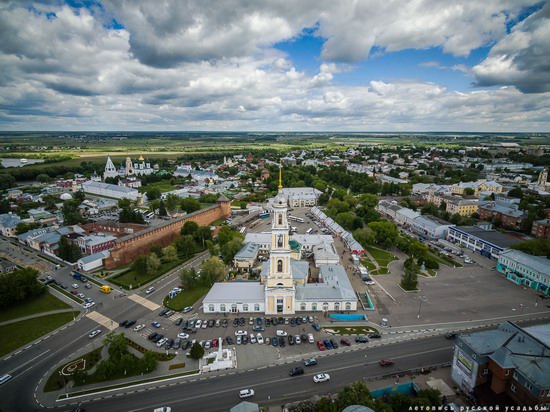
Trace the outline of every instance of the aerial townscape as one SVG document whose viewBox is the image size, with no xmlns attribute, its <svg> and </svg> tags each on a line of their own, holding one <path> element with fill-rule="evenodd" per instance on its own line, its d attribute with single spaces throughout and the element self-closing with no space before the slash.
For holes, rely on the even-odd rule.
<svg viewBox="0 0 550 412">
<path fill-rule="evenodd" d="M 550 7 L 546 1 L 421 2 L 312 2 L 156 2 L 63 1 L 1 3 L 0 152 L 0 411 L 265 412 L 541 411 L 550 409 L 550 80 L 548 76 Z"/>
</svg>

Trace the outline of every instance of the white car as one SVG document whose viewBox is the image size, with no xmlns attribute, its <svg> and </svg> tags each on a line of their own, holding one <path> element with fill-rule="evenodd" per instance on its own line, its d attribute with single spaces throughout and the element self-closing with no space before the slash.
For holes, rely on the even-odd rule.
<svg viewBox="0 0 550 412">
<path fill-rule="evenodd" d="M 314 375 L 313 380 L 316 384 L 317 383 L 328 381 L 330 380 L 330 378 L 329 374 L 325 373 L 321 373 L 321 374 Z"/>
<path fill-rule="evenodd" d="M 243 336 L 239 335 L 236 337 L 236 341 L 237 345 L 240 345 L 242 342 L 242 337 Z"/>
<path fill-rule="evenodd" d="M 141 324 L 137 325 L 137 326 L 132 329 L 137 332 L 143 329 L 144 327 L 145 329 L 145 324 Z"/>
<path fill-rule="evenodd" d="M 250 343 L 253 344 L 257 342 L 256 339 L 255 335 L 252 332 L 250 335 Z"/>
<path fill-rule="evenodd" d="M 207 340 L 205 343 L 204 348 L 205 349 L 207 350 L 211 348 L 211 340 Z"/>
<path fill-rule="evenodd" d="M 208 323 L 205 319 L 205 321 L 203 321 L 201 327 L 202 329 L 206 329 L 208 327 Z"/>
<path fill-rule="evenodd" d="M 301 344 L 301 340 L 300 335 L 295 335 L 295 343 L 297 344 Z"/>
<path fill-rule="evenodd" d="M 92 301 L 92 302 L 87 303 L 83 304 L 83 308 L 86 309 L 93 307 L 95 304 L 96 303 Z"/>
<path fill-rule="evenodd" d="M 248 332 L 246 331 L 239 330 L 235 332 L 235 335 L 238 336 L 243 336 L 248 335 Z"/>
<path fill-rule="evenodd" d="M 96 336 L 102 332 L 100 331 L 102 330 L 98 329 L 93 331 L 87 336 L 91 339 L 95 337 Z"/>
<path fill-rule="evenodd" d="M 157 342 L 156 345 L 156 346 L 160 348 L 161 347 L 169 340 L 167 338 L 163 338 Z"/>
<path fill-rule="evenodd" d="M 364 282 L 366 283 L 364 284 L 369 285 L 375 285 L 375 282 L 372 280 L 368 280 Z"/>
<path fill-rule="evenodd" d="M 148 294 L 152 293 L 155 289 L 154 287 L 150 287 L 146 289 L 145 292 L 147 294 Z"/>
<path fill-rule="evenodd" d="M 195 328 L 197 328 L 197 329 L 201 327 L 202 323 L 202 320 L 198 319 L 195 322 Z"/>
<path fill-rule="evenodd" d="M 159 408 L 155 408 L 153 412 L 171 412 L 171 407 L 161 407 Z"/>
<path fill-rule="evenodd" d="M 312 333 L 309 333 L 308 336 L 308 342 L 310 343 L 314 343 L 315 341 L 314 337 Z"/>
<path fill-rule="evenodd" d="M 253 389 L 244 389 L 239 392 L 239 396 L 241 399 L 251 397 L 255 395 L 255 393 Z"/>
<path fill-rule="evenodd" d="M 187 339 L 189 338 L 189 334 L 185 333 L 181 332 L 183 333 L 180 333 L 176 336 L 179 338 L 183 339 Z"/>
<path fill-rule="evenodd" d="M 78 289 L 79 287 L 79 285 L 75 283 L 76 284 L 73 284 L 71 285 L 73 289 Z"/>
<path fill-rule="evenodd" d="M 264 344 L 264 339 L 261 333 L 258 333 L 256 337 L 258 344 Z"/>
<path fill-rule="evenodd" d="M 277 330 L 276 333 L 277 336 L 280 337 L 285 337 L 289 334 L 288 333 L 282 330 Z"/>
</svg>

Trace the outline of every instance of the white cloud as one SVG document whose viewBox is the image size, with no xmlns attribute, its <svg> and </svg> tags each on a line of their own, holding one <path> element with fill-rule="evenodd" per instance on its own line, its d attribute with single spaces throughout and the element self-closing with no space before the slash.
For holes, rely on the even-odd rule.
<svg viewBox="0 0 550 412">
<path fill-rule="evenodd" d="M 480 86 L 507 85 L 515 85 L 521 90 L 528 93 L 537 92 L 550 92 L 550 2 L 546 4 L 541 10 L 533 14 L 513 28 L 510 34 L 493 46 L 487 58 L 472 69 Z"/>
</svg>

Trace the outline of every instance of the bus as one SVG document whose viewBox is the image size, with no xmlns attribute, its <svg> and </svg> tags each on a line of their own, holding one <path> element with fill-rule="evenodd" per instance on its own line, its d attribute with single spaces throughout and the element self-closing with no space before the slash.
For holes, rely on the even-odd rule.
<svg viewBox="0 0 550 412">
<path fill-rule="evenodd" d="M 288 216 L 288 220 L 292 221 L 301 222 L 299 223 L 303 223 L 306 221 L 302 218 L 297 217 L 289 215 Z"/>
<path fill-rule="evenodd" d="M 314 229 L 310 228 L 304 233 L 307 235 L 311 234 L 311 233 L 313 230 Z"/>
<path fill-rule="evenodd" d="M 269 212 L 265 211 L 263 213 L 262 211 L 259 215 L 260 220 L 261 219 L 268 218 L 269 216 Z"/>
</svg>

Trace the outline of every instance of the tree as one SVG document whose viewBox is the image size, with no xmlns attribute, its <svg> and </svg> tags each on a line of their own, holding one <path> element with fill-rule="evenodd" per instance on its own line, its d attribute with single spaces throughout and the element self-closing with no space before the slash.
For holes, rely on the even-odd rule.
<svg viewBox="0 0 550 412">
<path fill-rule="evenodd" d="M 0 307 L 8 307 L 18 302 L 27 300 L 45 293 L 47 289 L 42 283 L 37 280 L 39 273 L 36 269 L 30 268 L 25 268 L 16 270 L 10 273 L 6 273 L 0 274 Z"/>
<path fill-rule="evenodd" d="M 167 214 L 168 214 L 165 206 L 164 201 L 162 198 L 159 203 L 158 215 L 162 217 L 163 216 L 167 216 Z"/>
<path fill-rule="evenodd" d="M 192 212 L 200 210 L 201 208 L 200 202 L 198 200 L 191 197 L 189 197 L 182 200 L 180 205 L 181 209 L 188 213 L 192 213 Z"/>
<path fill-rule="evenodd" d="M 197 246 L 192 236 L 190 235 L 184 235 L 176 240 L 176 247 L 179 253 L 183 255 L 185 259 L 190 256 L 196 252 Z"/>
<path fill-rule="evenodd" d="M 216 282 L 221 280 L 225 278 L 226 272 L 225 265 L 219 258 L 214 256 L 204 261 L 201 265 L 201 269 L 200 274 L 201 282 L 206 286 L 212 286 Z"/>
<path fill-rule="evenodd" d="M 196 232 L 194 237 L 197 241 L 201 242 L 203 249 L 205 245 L 206 240 L 210 240 L 212 237 L 210 227 L 206 226 L 199 226 L 199 227 Z"/>
<path fill-rule="evenodd" d="M 147 272 L 147 266 L 146 268 L 147 262 L 147 257 L 143 256 L 138 256 L 134 261 L 131 266 L 131 270 L 138 275 L 144 276 Z"/>
<path fill-rule="evenodd" d="M 180 198 L 173 194 L 171 193 L 166 196 L 166 199 L 164 203 L 167 211 L 171 213 L 172 213 L 178 209 L 180 204 Z"/>
<path fill-rule="evenodd" d="M 79 247 L 74 243 L 69 241 L 66 236 L 61 236 L 61 237 L 58 243 L 58 255 L 60 259 L 73 263 L 82 257 L 82 253 Z"/>
<path fill-rule="evenodd" d="M 84 222 L 85 220 L 78 209 L 79 205 L 74 199 L 72 200 L 68 200 L 64 202 L 62 210 L 64 217 L 64 225 L 73 225 Z"/>
<path fill-rule="evenodd" d="M 123 355 L 127 353 L 127 341 L 124 333 L 116 334 L 113 330 L 104 336 L 103 343 L 108 347 L 109 355 L 115 362 L 121 359 Z"/>
<path fill-rule="evenodd" d="M 181 230 L 181 234 L 182 236 L 189 235 L 194 236 L 197 231 L 199 227 L 199 226 L 196 222 L 192 221 L 186 221 L 183 226 Z"/>
<path fill-rule="evenodd" d="M 364 247 L 365 247 L 374 243 L 375 238 L 375 234 L 373 230 L 372 229 L 368 227 L 364 227 L 356 230 L 353 233 L 353 237 Z"/>
<path fill-rule="evenodd" d="M 220 247 L 220 251 L 223 256 L 224 263 L 229 264 L 233 259 L 237 252 L 241 249 L 243 244 L 242 239 L 236 238 L 226 243 Z"/>
<path fill-rule="evenodd" d="M 177 251 L 175 247 L 176 246 L 170 245 L 162 249 L 162 255 L 165 261 L 168 262 L 172 262 L 178 260 Z"/>
<path fill-rule="evenodd" d="M 475 194 L 475 190 L 472 188 L 465 188 L 464 193 L 464 195 L 469 196 L 473 196 Z"/>
<path fill-rule="evenodd" d="M 233 239 L 236 233 L 238 233 L 237 231 L 226 225 L 223 225 L 220 229 L 217 236 L 217 241 L 220 246 L 221 246 L 227 243 Z"/>
<path fill-rule="evenodd" d="M 150 187 L 152 188 L 148 188 L 146 192 L 147 198 L 150 202 L 152 200 L 159 199 L 161 196 L 161 192 L 159 188 L 155 187 Z"/>
<path fill-rule="evenodd" d="M 368 224 L 368 227 L 374 232 L 375 236 L 375 243 L 385 248 L 387 248 L 394 244 L 398 234 L 397 226 L 393 223 L 388 221 L 382 221 L 380 222 L 372 222 Z"/>
<path fill-rule="evenodd" d="M 49 175 L 45 174 L 39 174 L 36 178 L 37 181 L 41 183 L 48 183 L 51 179 Z"/>
<path fill-rule="evenodd" d="M 550 239 L 535 239 L 516 244 L 510 247 L 513 249 L 516 249 L 528 254 L 536 256 L 546 256 L 550 258 Z"/>
<path fill-rule="evenodd" d="M 152 275 L 156 274 L 158 270 L 161 266 L 161 262 L 159 258 L 155 253 L 151 253 L 147 258 L 146 267 L 147 274 Z"/>
<path fill-rule="evenodd" d="M 197 359 L 195 360 L 202 358 L 204 355 L 204 348 L 200 344 L 199 342 L 195 342 L 192 347 L 190 353 L 190 357 L 193 359 Z"/>
<path fill-rule="evenodd" d="M 247 208 L 247 202 L 245 201 L 241 201 L 240 203 L 240 207 L 243 211 L 244 210 Z"/>
<path fill-rule="evenodd" d="M 356 217 L 354 213 L 350 212 L 345 212 L 341 213 L 338 213 L 336 216 L 335 221 L 345 229 L 347 230 L 351 230 L 356 229 L 352 226 L 354 225 L 354 221 Z"/>
<path fill-rule="evenodd" d="M 152 245 L 149 251 L 150 253 L 154 253 L 158 256 L 160 257 L 163 253 L 163 249 L 161 245 L 159 244 L 155 244 L 153 245 Z"/>
<path fill-rule="evenodd" d="M 404 263 L 404 273 L 402 276 L 400 284 L 402 288 L 408 291 L 414 290 L 418 290 L 418 282 L 417 275 L 420 270 L 413 258 L 408 258 Z"/>
<path fill-rule="evenodd" d="M 182 286 L 183 289 L 188 291 L 192 289 L 197 283 L 197 276 L 194 268 L 190 267 L 192 268 L 186 268 L 182 269 L 179 275 Z"/>
<path fill-rule="evenodd" d="M 142 370 L 146 373 L 153 372 L 151 371 L 155 370 L 158 363 L 158 359 L 156 355 L 153 351 L 147 350 L 146 350 L 143 356 L 140 361 Z"/>
<path fill-rule="evenodd" d="M 424 244 L 421 242 L 415 240 L 415 241 L 411 242 L 411 244 L 409 248 L 409 255 L 417 257 L 421 257 L 426 255 L 428 251 L 428 247 Z"/>
<path fill-rule="evenodd" d="M 40 226 L 38 223 L 32 222 L 31 223 L 19 222 L 16 226 L 16 234 L 18 235 L 24 233 L 25 233 L 30 230 L 37 228 Z"/>
<path fill-rule="evenodd" d="M 2 191 L 14 187 L 16 181 L 15 177 L 9 174 L 2 174 L 2 178 L 0 180 L 0 191 Z"/>
</svg>

